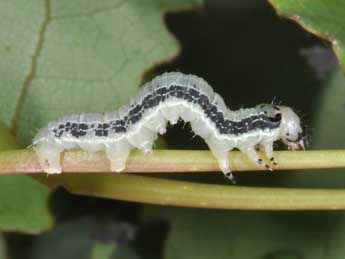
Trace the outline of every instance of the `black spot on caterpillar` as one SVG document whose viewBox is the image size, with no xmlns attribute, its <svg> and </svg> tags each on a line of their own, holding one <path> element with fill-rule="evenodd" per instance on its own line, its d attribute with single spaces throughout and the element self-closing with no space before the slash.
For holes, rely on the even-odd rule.
<svg viewBox="0 0 345 259">
<path fill-rule="evenodd" d="M 232 179 L 229 166 L 228 151 L 237 148 L 246 154 L 251 160 L 267 169 L 271 170 L 269 166 L 260 159 L 255 151 L 257 147 L 265 151 L 268 158 L 275 163 L 273 157 L 273 143 L 278 140 L 282 140 L 290 149 L 297 149 L 304 148 L 304 139 L 299 117 L 290 107 L 267 104 L 261 104 L 253 108 L 243 109 L 233 111 L 227 108 L 223 100 L 209 85 L 205 80 L 193 75 L 187 75 L 176 72 L 170 72 L 157 77 L 143 86 L 137 96 L 127 104 L 114 111 L 102 113 L 85 113 L 68 115 L 49 123 L 47 127 L 40 130 L 34 139 L 32 145 L 37 154 L 40 163 L 44 171 L 48 173 L 61 173 L 60 153 L 64 150 L 78 147 L 88 152 L 104 150 L 110 162 L 112 171 L 120 172 L 125 169 L 127 159 L 132 148 L 136 147 L 146 153 L 151 151 L 153 143 L 157 137 L 157 133 L 165 134 L 167 122 L 174 124 L 181 118 L 186 122 L 190 122 L 193 131 L 204 139 L 217 159 L 221 170 L 226 176 Z"/>
</svg>

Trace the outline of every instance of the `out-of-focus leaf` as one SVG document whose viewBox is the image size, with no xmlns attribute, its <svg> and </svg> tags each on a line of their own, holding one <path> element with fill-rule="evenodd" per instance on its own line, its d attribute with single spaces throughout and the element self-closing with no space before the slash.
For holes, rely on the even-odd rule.
<svg viewBox="0 0 345 259">
<path fill-rule="evenodd" d="M 220 258 L 244 258 L 248 259 L 261 258 L 275 258 L 280 259 L 287 258 L 322 259 L 327 257 L 330 252 L 328 248 L 333 228 L 332 223 L 338 216 L 325 213 L 317 214 L 313 212 L 297 213 L 256 212 L 224 211 L 215 211 L 196 209 L 178 209 L 147 206 L 144 215 L 145 221 L 161 218 L 170 221 L 170 230 L 166 242 L 165 259 L 184 258 L 197 259 Z"/>
<path fill-rule="evenodd" d="M 110 259 L 110 257 L 114 252 L 116 249 L 116 245 L 112 244 L 106 244 L 95 242 L 97 243 L 93 244 L 91 252 L 91 259 Z"/>
<path fill-rule="evenodd" d="M 139 259 L 139 257 L 135 252 L 132 247 L 131 247 L 127 245 L 117 246 L 114 244 L 105 244 L 97 242 L 93 244 L 93 245 L 91 253 L 91 259 Z"/>
<path fill-rule="evenodd" d="M 116 254 L 116 250 L 122 246 L 124 242 L 129 242 L 128 238 L 133 239 L 133 228 L 124 223 L 110 221 L 109 219 L 95 218 L 84 218 L 58 224 L 55 228 L 43 234 L 38 237 L 33 248 L 33 254 L 32 258 L 38 259 L 49 258 L 53 259 L 62 258 L 88 258 L 92 259 L 99 258 L 109 258 Z"/>
<path fill-rule="evenodd" d="M 307 30 L 317 35 L 330 41 L 342 67 L 345 68 L 345 33 L 344 29 L 345 23 L 344 17 L 345 13 L 345 2 L 340 0 L 331 1 L 315 0 L 268 0 L 275 8 L 279 14 L 287 17 L 295 21 L 301 25 Z"/>
<path fill-rule="evenodd" d="M 336 148 L 341 149 L 345 147 L 345 136 L 343 131 L 345 128 L 345 122 L 344 118 L 345 112 L 345 75 L 338 69 L 336 69 L 324 84 L 323 90 L 315 105 L 314 118 L 315 116 L 314 123 L 311 127 L 311 131 L 310 133 L 312 138 L 310 142 L 312 148 L 319 149 L 327 149 Z"/>
<path fill-rule="evenodd" d="M 305 58 L 310 67 L 315 71 L 315 77 L 320 80 L 326 79 L 333 70 L 337 67 L 338 63 L 336 55 L 330 47 L 321 45 L 315 45 L 313 46 L 304 48 L 300 50 L 301 55 Z"/>
<path fill-rule="evenodd" d="M 115 252 L 111 257 L 111 259 L 138 259 L 140 258 L 134 250 L 130 246 L 126 245 L 120 247 L 118 247 Z"/>
<path fill-rule="evenodd" d="M 6 249 L 6 245 L 4 240 L 2 234 L 0 234 L 0 259 L 5 259 L 9 258 L 7 256 Z"/>
<path fill-rule="evenodd" d="M 139 259 L 138 255 L 134 252 L 133 248 L 127 245 L 117 246 L 114 244 L 106 244 L 100 243 L 98 242 L 93 245 L 90 259 Z"/>
<path fill-rule="evenodd" d="M 327 258 L 334 259 L 340 259 L 344 257 L 345 251 L 344 243 L 345 239 L 345 218 L 343 214 L 337 221 L 333 230 L 333 232 L 329 239 L 329 254 Z"/>
<path fill-rule="evenodd" d="M 42 185 L 27 175 L 2 175 L 0 178 L 0 229 L 4 230 L 28 232 L 35 233 L 46 229 L 52 225 L 52 219 L 48 207 L 48 200 L 49 191 L 48 187 Z M 0 125 L 0 150 L 3 150 L 17 147 L 13 138 L 8 131 L 3 125 Z"/>
<path fill-rule="evenodd" d="M 1 176 L 0 181 L 0 228 L 4 230 L 36 233 L 49 228 L 52 224 L 52 219 L 48 209 L 47 198 L 49 194 L 49 189 L 28 176 L 21 176 Z"/>
</svg>

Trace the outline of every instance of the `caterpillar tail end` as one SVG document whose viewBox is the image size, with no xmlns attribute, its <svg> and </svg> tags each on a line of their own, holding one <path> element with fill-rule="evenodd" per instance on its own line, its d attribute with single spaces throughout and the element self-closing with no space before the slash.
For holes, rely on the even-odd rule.
<svg viewBox="0 0 345 259">
<path fill-rule="evenodd" d="M 60 161 L 61 157 L 60 156 L 62 150 L 54 145 L 45 142 L 41 142 L 32 146 L 32 147 L 35 152 L 37 156 L 38 161 L 44 172 L 48 174 L 60 174 L 62 171 L 62 169 Z"/>
</svg>

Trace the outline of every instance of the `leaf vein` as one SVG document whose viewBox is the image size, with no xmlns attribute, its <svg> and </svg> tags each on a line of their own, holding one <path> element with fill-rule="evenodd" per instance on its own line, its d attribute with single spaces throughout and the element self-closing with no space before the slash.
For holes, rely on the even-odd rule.
<svg viewBox="0 0 345 259">
<path fill-rule="evenodd" d="M 31 64 L 28 75 L 25 78 L 20 91 L 13 117 L 10 125 L 10 129 L 13 135 L 17 135 L 16 134 L 19 118 L 23 108 L 24 101 L 26 97 L 29 88 L 36 75 L 37 69 L 38 59 L 42 51 L 46 33 L 48 26 L 51 21 L 51 7 L 50 0 L 44 0 L 45 10 L 45 16 L 42 23 L 41 27 L 38 33 L 38 39 L 36 47 L 33 53 L 32 58 Z"/>
</svg>

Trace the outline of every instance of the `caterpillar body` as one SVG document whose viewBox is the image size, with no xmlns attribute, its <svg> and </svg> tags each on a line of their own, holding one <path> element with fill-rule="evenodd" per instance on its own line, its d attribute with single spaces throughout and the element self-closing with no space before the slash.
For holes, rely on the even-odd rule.
<svg viewBox="0 0 345 259">
<path fill-rule="evenodd" d="M 227 108 L 221 96 L 214 92 L 210 85 L 203 79 L 194 75 L 188 75 L 177 72 L 169 72 L 158 76 L 143 86 L 137 96 L 131 100 L 129 104 L 121 107 L 117 110 L 103 113 L 84 113 L 68 115 L 49 123 L 47 127 L 41 129 L 34 138 L 32 145 L 38 157 L 39 162 L 45 172 L 50 173 L 62 173 L 60 153 L 65 149 L 80 148 L 88 152 L 93 152 L 104 150 L 110 162 L 111 171 L 120 172 L 125 168 L 127 159 L 132 148 L 137 148 L 146 153 L 150 153 L 153 143 L 157 137 L 157 133 L 165 134 L 167 123 L 175 124 L 179 118 L 190 123 L 194 132 L 203 138 L 218 161 L 221 170 L 228 178 L 232 179 L 228 158 L 228 151 L 237 148 L 243 152 L 256 163 L 270 170 L 270 166 L 257 156 L 256 148 L 262 149 L 274 164 L 273 151 L 273 143 L 279 139 L 291 149 L 299 149 L 304 148 L 304 140 L 299 118 L 293 110 L 286 106 L 279 106 L 271 104 L 261 104 L 252 108 L 233 111 Z"/>
</svg>

